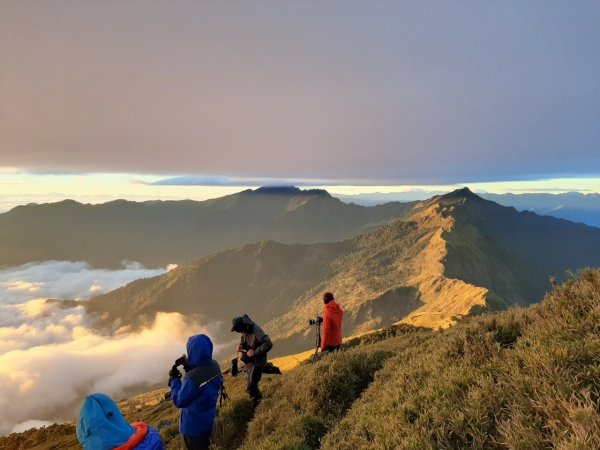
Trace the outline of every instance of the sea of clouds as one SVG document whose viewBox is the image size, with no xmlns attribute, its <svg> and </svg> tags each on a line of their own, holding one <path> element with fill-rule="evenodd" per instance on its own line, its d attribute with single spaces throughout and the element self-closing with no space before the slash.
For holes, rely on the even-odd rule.
<svg viewBox="0 0 600 450">
<path fill-rule="evenodd" d="M 52 262 L 34 263 L 0 270 L 0 412 L 0 435 L 76 418 L 84 397 L 95 392 L 102 392 L 117 400 L 133 392 L 139 392 L 168 378 L 167 373 L 174 359 L 185 352 L 187 337 L 207 330 L 177 313 L 159 313 L 150 327 L 134 333 L 123 333 L 109 336 L 99 334 L 93 328 L 81 305 L 63 309 L 57 302 L 46 302 L 48 298 L 82 300 L 112 290 L 136 279 L 160 275 L 173 267 L 155 270 L 146 269 L 138 264 L 128 263 L 120 270 L 94 269 L 85 262 Z"/>
</svg>

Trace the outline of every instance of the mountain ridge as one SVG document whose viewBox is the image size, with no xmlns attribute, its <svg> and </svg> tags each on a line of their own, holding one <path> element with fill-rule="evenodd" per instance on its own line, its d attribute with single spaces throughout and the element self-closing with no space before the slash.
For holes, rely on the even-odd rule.
<svg viewBox="0 0 600 450">
<path fill-rule="evenodd" d="M 311 338 L 307 320 L 320 312 L 322 307 L 319 297 L 324 290 L 333 290 L 346 312 L 344 335 L 356 334 L 402 321 L 414 325 L 443 328 L 453 324 L 462 316 L 484 309 L 503 309 L 511 305 L 525 305 L 543 296 L 548 286 L 548 275 L 560 276 L 565 269 L 599 264 L 600 231 L 556 219 L 521 213 L 481 198 L 469 190 L 463 189 L 413 205 L 412 215 L 353 238 L 327 244 L 293 245 L 264 241 L 217 253 L 180 267 L 150 282 L 141 283 L 142 290 L 127 287 L 88 301 L 88 311 L 97 317 L 105 316 L 104 326 L 119 318 L 120 324 L 135 323 L 140 314 L 150 316 L 157 310 L 182 312 L 198 316 L 202 321 L 227 323 L 233 316 L 246 313 L 263 325 L 278 342 L 278 354 L 292 353 L 306 348 Z M 557 233 L 568 238 L 568 246 L 548 240 Z M 513 243 L 515 232 L 524 230 L 526 238 Z M 225 328 L 220 338 L 226 339 L 228 335 Z"/>
<path fill-rule="evenodd" d="M 561 193 L 509 193 L 499 194 L 483 192 L 477 194 L 482 198 L 493 201 L 503 206 L 514 207 L 520 211 L 531 211 L 537 214 L 551 216 L 600 228 L 600 193 L 583 193 L 574 191 Z M 393 201 L 424 201 L 428 196 L 445 194 L 436 190 L 429 193 L 418 190 L 392 193 L 376 193 L 347 195 L 341 194 L 336 194 L 337 197 L 346 202 L 367 206 L 381 205 Z"/>
<path fill-rule="evenodd" d="M 97 267 L 119 268 L 124 260 L 137 261 L 148 267 L 164 267 L 168 264 L 185 262 L 212 253 L 261 240 L 269 239 L 287 243 L 312 243 L 342 240 L 401 217 L 413 208 L 413 204 L 392 203 L 376 207 L 366 207 L 346 204 L 322 190 L 301 190 L 297 188 L 266 187 L 199 202 L 189 200 L 137 202 L 120 200 L 94 205 L 68 200 L 52 204 L 33 204 L 20 206 L 0 215 L 0 266 L 24 264 L 33 261 L 58 260 L 84 260 Z"/>
</svg>

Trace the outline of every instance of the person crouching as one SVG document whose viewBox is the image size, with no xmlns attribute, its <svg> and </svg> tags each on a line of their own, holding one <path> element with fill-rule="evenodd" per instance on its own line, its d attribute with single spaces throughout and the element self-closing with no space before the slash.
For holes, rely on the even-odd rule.
<svg viewBox="0 0 600 450">
<path fill-rule="evenodd" d="M 261 327 L 255 323 L 245 314 L 242 316 L 232 319 L 232 326 L 231 331 L 241 333 L 240 343 L 237 349 L 239 359 L 246 364 L 247 374 L 247 391 L 255 409 L 259 405 L 262 399 L 262 394 L 259 389 L 258 385 L 264 371 L 267 366 L 267 353 L 272 349 L 273 345 L 271 340 Z"/>
</svg>

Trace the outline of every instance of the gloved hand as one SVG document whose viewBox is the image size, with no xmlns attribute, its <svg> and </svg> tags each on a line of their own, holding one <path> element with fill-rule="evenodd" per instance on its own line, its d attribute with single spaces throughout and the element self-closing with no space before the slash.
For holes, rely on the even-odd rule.
<svg viewBox="0 0 600 450">
<path fill-rule="evenodd" d="M 182 376 L 182 375 L 176 365 L 173 365 L 169 372 L 169 380 L 168 385 L 170 388 L 172 380 L 176 379 L 180 379 Z"/>
</svg>

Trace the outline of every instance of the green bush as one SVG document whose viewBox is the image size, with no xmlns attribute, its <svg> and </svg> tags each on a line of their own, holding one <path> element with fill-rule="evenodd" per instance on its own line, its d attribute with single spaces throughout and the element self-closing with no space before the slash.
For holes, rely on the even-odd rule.
<svg viewBox="0 0 600 450">
<path fill-rule="evenodd" d="M 248 449 L 312 449 L 319 448 L 322 436 L 335 424 L 372 381 L 375 374 L 393 353 L 384 350 L 366 351 L 357 349 L 333 355 L 328 355 L 313 365 L 301 367 L 275 381 L 265 393 L 265 399 L 256 412 L 254 419 L 250 423 L 248 437 L 241 448 Z"/>
<path fill-rule="evenodd" d="M 213 430 L 213 440 L 215 448 L 231 449 L 239 446 L 245 437 L 248 423 L 253 418 L 253 405 L 250 399 L 245 397 L 241 398 L 235 398 L 228 401 L 218 412 Z"/>
<path fill-rule="evenodd" d="M 178 442 L 179 438 L 179 428 L 177 423 L 161 427 L 159 432 L 162 440 L 166 448 L 173 442 Z M 177 446 L 172 448 L 178 448 Z"/>
<path fill-rule="evenodd" d="M 301 418 L 300 423 L 302 439 L 307 448 L 314 449 L 319 448 L 321 440 L 328 430 L 324 420 L 311 416 L 305 416 Z"/>
</svg>

